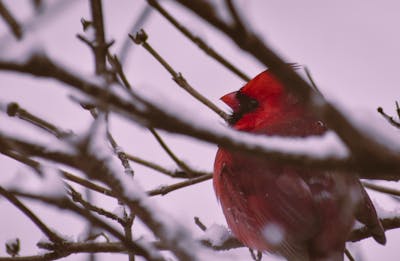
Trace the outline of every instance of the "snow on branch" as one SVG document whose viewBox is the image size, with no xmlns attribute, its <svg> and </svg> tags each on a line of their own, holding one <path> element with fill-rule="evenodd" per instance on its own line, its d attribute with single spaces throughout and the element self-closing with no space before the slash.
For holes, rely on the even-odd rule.
<svg viewBox="0 0 400 261">
<path fill-rule="evenodd" d="M 186 135 L 232 149 L 240 150 L 278 161 L 284 161 L 288 164 L 305 165 L 312 167 L 331 169 L 352 169 L 356 168 L 364 173 L 362 177 L 379 179 L 398 180 L 399 176 L 397 171 L 400 167 L 400 155 L 384 147 L 384 154 L 388 157 L 382 158 L 382 145 L 377 145 L 376 150 L 369 150 L 367 162 L 355 152 L 349 158 L 344 147 L 332 133 L 320 138 L 313 138 L 297 140 L 274 137 L 258 137 L 254 135 L 238 132 L 219 126 L 214 123 L 203 123 L 197 120 L 193 121 L 181 113 L 178 113 L 179 109 L 172 111 L 170 106 L 166 106 L 148 98 L 134 91 L 129 91 L 114 85 L 113 91 L 106 90 L 98 81 L 87 79 L 69 70 L 42 54 L 38 55 L 34 54 L 25 62 L 17 63 L 0 60 L 0 70 L 13 71 L 44 77 L 56 79 L 84 94 L 87 98 L 95 101 L 100 108 L 106 105 L 116 112 L 123 115 L 129 119 L 146 126 L 163 129 L 167 131 Z M 306 144 L 313 145 L 314 150 L 306 149 Z M 323 148 L 319 151 L 315 152 L 317 147 Z M 353 139 L 358 142 L 358 136 Z M 381 174 L 376 175 L 377 171 Z"/>
<path fill-rule="evenodd" d="M 219 16 L 215 6 L 211 2 L 203 0 L 177 0 L 178 3 L 189 10 L 195 15 L 199 16 L 213 27 L 220 31 L 228 37 L 240 48 L 251 55 L 270 70 L 280 81 L 296 95 L 308 106 L 312 108 L 315 112 L 320 114 L 321 118 L 333 129 L 347 146 L 351 152 L 352 157 L 366 162 L 372 158 L 390 165 L 394 162 L 399 160 L 399 155 L 393 153 L 375 139 L 369 137 L 358 128 L 339 110 L 335 106 L 324 100 L 316 93 L 312 91 L 313 87 L 301 77 L 280 57 L 263 40 L 251 27 L 244 27 L 243 17 L 242 19 L 237 12 L 235 15 L 235 23 L 229 23 Z"/>
<path fill-rule="evenodd" d="M 362 177 L 369 178 L 395 180 L 399 179 L 398 169 L 400 168 L 400 155 L 378 144 L 376 150 L 371 150 L 367 161 L 360 158 L 355 154 L 347 155 L 347 151 L 334 134 L 328 134 L 321 138 L 312 138 L 295 140 L 277 137 L 264 137 L 238 132 L 222 126 L 216 126 L 215 122 L 202 124 L 201 121 L 194 121 L 180 112 L 180 108 L 172 111 L 171 106 L 159 103 L 135 91 L 130 91 L 115 85 L 112 92 L 106 89 L 96 81 L 86 79 L 78 74 L 73 72 L 42 54 L 37 55 L 33 54 L 26 62 L 16 63 L 8 61 L 0 61 L 0 70 L 20 72 L 36 76 L 57 79 L 83 94 L 97 103 L 100 108 L 106 104 L 115 112 L 143 125 L 163 129 L 167 131 L 186 135 L 232 149 L 236 149 L 279 161 L 284 161 L 289 164 L 304 165 L 317 168 L 336 169 L 352 169 L 356 168 L 363 172 Z M 321 148 L 317 154 L 313 151 L 317 148 Z M 354 142 L 359 143 L 359 138 L 355 137 Z M 382 158 L 382 148 L 386 157 Z"/>
</svg>

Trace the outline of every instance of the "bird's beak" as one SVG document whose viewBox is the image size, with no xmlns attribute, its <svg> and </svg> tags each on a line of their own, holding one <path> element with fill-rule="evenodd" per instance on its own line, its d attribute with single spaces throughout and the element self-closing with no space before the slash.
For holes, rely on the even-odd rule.
<svg viewBox="0 0 400 261">
<path fill-rule="evenodd" d="M 235 111 L 239 110 L 239 102 L 237 98 L 236 97 L 237 91 L 233 92 L 232 92 L 225 95 L 220 98 L 223 102 L 229 106 L 233 111 Z"/>
</svg>

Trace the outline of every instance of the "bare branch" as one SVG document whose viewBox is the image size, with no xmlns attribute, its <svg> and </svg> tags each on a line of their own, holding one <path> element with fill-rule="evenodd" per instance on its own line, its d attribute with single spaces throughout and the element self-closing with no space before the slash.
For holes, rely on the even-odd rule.
<svg viewBox="0 0 400 261">
<path fill-rule="evenodd" d="M 156 59 L 160 62 L 163 66 L 172 76 L 174 81 L 196 99 L 202 103 L 207 107 L 216 113 L 227 122 L 229 120 L 229 116 L 225 112 L 220 109 L 214 104 L 190 85 L 187 81 L 182 75 L 181 73 L 177 73 L 148 43 L 147 40 L 148 36 L 142 29 L 135 37 L 131 36 L 131 38 L 136 44 L 141 45 Z"/>
<path fill-rule="evenodd" d="M 391 155 L 383 158 L 380 149 L 381 145 L 369 155 L 368 160 L 363 160 L 359 157 L 353 157 L 349 159 L 340 159 L 336 158 L 318 159 L 308 156 L 290 153 L 284 153 L 279 150 L 258 145 L 239 138 L 234 139 L 225 133 L 221 133 L 199 126 L 193 126 L 192 123 L 171 113 L 145 100 L 132 91 L 127 93 L 133 98 L 134 102 L 130 102 L 101 87 L 67 71 L 43 55 L 34 55 L 23 64 L 14 63 L 12 62 L 0 61 L 0 70 L 14 71 L 31 74 L 36 76 L 53 78 L 65 83 L 74 88 L 97 100 L 107 104 L 114 111 L 136 122 L 140 119 L 139 123 L 173 132 L 182 134 L 220 145 L 229 149 L 238 149 L 244 152 L 251 153 L 260 157 L 268 157 L 269 160 L 281 161 L 288 164 L 311 167 L 315 168 L 358 171 L 362 178 L 393 180 L 398 180 L 400 176 L 399 172 L 400 166 L 400 156 L 394 152 L 384 149 Z M 240 133 L 243 137 L 252 135 Z M 54 158 L 57 155 L 47 155 Z M 263 138 L 263 140 L 268 140 L 268 137 Z"/>
<path fill-rule="evenodd" d="M 151 190 L 146 193 L 150 196 L 164 195 L 175 190 L 196 184 L 207 180 L 212 178 L 212 174 L 210 173 L 197 172 L 199 176 L 195 178 L 189 179 L 185 181 L 166 186 L 163 186 L 157 189 Z M 58 171 L 62 174 L 65 179 L 97 192 L 102 194 L 108 196 L 118 199 L 117 195 L 113 191 L 82 178 L 60 169 Z M 33 168 L 35 171 L 40 173 L 42 168 L 40 163 L 34 160 L 9 151 L 2 152 L 2 153 L 20 162 Z M 174 178 L 179 177 L 187 177 L 187 175 L 174 174 L 170 171 L 164 170 L 170 173 Z M 147 163 L 142 165 L 152 164 L 156 166 L 156 170 L 162 167 L 149 162 L 145 162 Z M 129 158 L 134 156 L 128 155 Z"/>
<path fill-rule="evenodd" d="M 42 0 L 31 0 L 31 2 L 36 13 L 39 14 L 42 12 L 45 6 L 45 5 Z"/>
<path fill-rule="evenodd" d="M 121 63 L 116 55 L 112 55 L 108 53 L 107 56 L 109 62 L 113 68 L 115 72 L 120 78 L 122 82 L 122 84 L 121 85 L 129 90 L 133 89 L 132 88 L 123 70 Z"/>
<path fill-rule="evenodd" d="M 117 156 L 121 163 L 124 168 L 126 174 L 132 177 L 134 176 L 134 172 L 129 163 L 127 154 L 123 150 L 117 143 L 114 138 L 111 134 L 109 130 L 107 130 L 107 137 L 113 148 L 114 152 Z"/>
<path fill-rule="evenodd" d="M 95 61 L 96 70 L 96 74 L 104 74 L 106 71 L 106 57 L 108 46 L 105 39 L 104 24 L 102 5 L 101 0 L 90 0 L 91 13 L 92 17 L 93 26 L 95 30 L 96 41 L 94 45 Z"/>
<path fill-rule="evenodd" d="M 367 227 L 361 227 L 363 228 L 357 229 L 352 231 L 348 239 L 348 241 L 355 242 L 371 237 L 371 233 Z M 382 226 L 384 227 L 385 231 L 393 229 L 400 228 L 400 217 L 392 217 L 394 218 L 389 218 L 381 219 Z"/>
<path fill-rule="evenodd" d="M 134 20 L 133 24 L 132 24 L 128 33 L 129 34 L 134 34 L 141 29 L 147 20 L 149 19 L 152 12 L 152 8 L 150 6 L 146 5 L 142 10 L 138 18 Z M 125 64 L 126 61 L 128 57 L 129 51 L 132 46 L 131 42 L 129 37 L 127 37 L 123 43 L 121 48 L 118 54 L 121 60 L 121 64 Z"/>
<path fill-rule="evenodd" d="M 195 224 L 203 231 L 206 231 L 207 227 L 203 224 L 199 218 L 200 217 L 194 217 Z"/>
<path fill-rule="evenodd" d="M 371 183 L 370 183 L 363 181 L 362 183 L 366 188 L 383 193 L 388 194 L 394 196 L 400 197 L 400 191 L 398 190 L 383 186 L 378 185 Z"/>
<path fill-rule="evenodd" d="M 122 225 L 123 226 L 127 225 L 125 224 L 125 220 L 121 218 L 114 214 L 107 211 L 102 208 L 98 207 L 83 199 L 82 195 L 75 190 L 70 186 L 69 187 L 69 193 L 71 197 L 72 200 L 80 204 L 86 209 L 96 213 L 100 215 L 116 221 Z"/>
<path fill-rule="evenodd" d="M 11 117 L 17 117 L 34 125 L 50 133 L 58 138 L 64 138 L 72 135 L 72 132 L 63 130 L 51 123 L 33 114 L 21 107 L 20 107 L 18 103 L 13 102 L 8 104 L 7 109 L 7 114 Z"/>
<path fill-rule="evenodd" d="M 350 251 L 346 248 L 345 250 L 345 254 L 349 261 L 355 261 L 355 260 Z"/>
<path fill-rule="evenodd" d="M 197 177 L 189 179 L 185 181 L 171 185 L 167 186 L 163 186 L 157 189 L 146 192 L 151 196 L 158 195 L 165 195 L 170 192 L 175 190 L 189 186 L 208 180 L 212 178 L 212 174 L 211 173 L 209 174 L 205 174 L 202 176 Z"/>
<path fill-rule="evenodd" d="M 238 33 L 242 34 L 242 37 L 246 37 L 247 32 L 246 27 L 241 17 L 238 12 L 236 7 L 232 0 L 225 0 L 225 3 L 228 8 L 229 11 L 234 22 L 233 26 Z"/>
<path fill-rule="evenodd" d="M 398 122 L 391 116 L 390 116 L 384 112 L 382 108 L 380 107 L 378 107 L 377 111 L 393 126 L 397 128 L 400 128 L 400 122 Z M 398 106 L 397 109 L 398 111 Z"/>
<path fill-rule="evenodd" d="M 157 0 L 147 0 L 147 2 L 159 12 L 163 16 L 174 26 L 184 35 L 189 39 L 208 55 L 213 58 L 217 61 L 222 65 L 231 71 L 242 79 L 247 82 L 251 79 L 248 76 L 223 57 L 203 41 L 200 37 L 193 34 L 184 26 L 180 23 L 169 13 L 159 4 Z"/>
<path fill-rule="evenodd" d="M 127 158 L 132 161 L 162 173 L 174 178 L 183 178 L 187 177 L 187 174 L 185 172 L 181 171 L 172 171 L 165 168 L 157 164 L 143 159 L 133 155 L 129 154 L 127 154 Z"/>
<path fill-rule="evenodd" d="M 28 208 L 19 200 L 11 193 L 10 193 L 2 187 L 0 185 L 0 194 L 4 196 L 6 198 L 22 212 L 48 237 L 49 241 L 50 240 L 56 244 L 62 244 L 64 240 L 63 238 L 62 238 L 49 228 L 48 229 L 47 225 L 43 222 Z"/>
<path fill-rule="evenodd" d="M 187 177 L 193 177 L 195 174 L 193 170 L 183 161 L 178 158 L 172 151 L 169 147 L 164 141 L 161 137 L 153 128 L 149 128 L 150 131 L 164 150 L 177 165 L 189 176 Z"/>
<path fill-rule="evenodd" d="M 4 4 L 2 0 L 0 0 L 0 15 L 4 20 L 9 27 L 11 31 L 18 40 L 22 39 L 23 35 L 22 27 L 21 26 L 17 20 L 11 13 Z"/>
<path fill-rule="evenodd" d="M 222 32 L 232 40 L 244 51 L 250 54 L 256 59 L 269 68 L 270 71 L 292 92 L 299 97 L 304 104 L 310 107 L 324 119 L 328 123 L 329 127 L 335 131 L 349 148 L 355 158 L 366 161 L 372 158 L 376 158 L 380 161 L 396 161 L 397 156 L 393 157 L 394 155 L 386 148 L 382 145 L 368 137 L 353 125 L 345 116 L 345 115 L 328 102 L 323 100 L 317 93 L 313 92 L 311 86 L 295 72 L 291 66 L 286 63 L 254 32 L 247 28 L 247 32 L 245 36 L 235 27 L 228 24 L 217 15 L 211 2 L 203 0 L 177 0 L 177 2 L 205 20 L 214 27 Z"/>
<path fill-rule="evenodd" d="M 95 191 L 104 195 L 116 198 L 118 197 L 112 191 L 107 188 L 100 186 L 94 183 L 89 181 L 86 179 L 81 178 L 68 172 L 61 170 L 60 171 L 65 179 L 66 179 L 82 186 L 91 190 Z"/>
<path fill-rule="evenodd" d="M 13 191 L 13 194 L 26 198 L 37 201 L 42 202 L 50 206 L 53 206 L 61 209 L 70 211 L 78 215 L 87 220 L 92 224 L 100 228 L 104 229 L 121 241 L 124 246 L 128 249 L 134 252 L 138 255 L 143 256 L 146 260 L 157 261 L 166 261 L 163 257 L 149 245 L 144 246 L 142 242 L 135 241 L 131 241 L 127 240 L 123 234 L 110 225 L 95 216 L 86 209 L 81 208 L 77 206 L 67 198 L 60 199 L 56 199 L 28 193 L 24 193 L 16 191 Z M 59 250 L 57 245 L 52 245 L 53 249 L 56 252 L 64 249 L 68 244 L 65 242 Z M 65 253 L 67 254 L 73 254 L 72 253 Z M 50 250 L 49 246 L 47 249 Z M 55 260 L 53 259 L 47 259 L 50 260 Z"/>
<path fill-rule="evenodd" d="M 112 191 L 107 188 L 98 185 L 87 180 L 70 173 L 61 169 L 57 170 L 62 174 L 65 179 L 75 183 L 92 190 L 98 192 L 107 196 L 116 197 Z M 32 168 L 35 172 L 40 173 L 42 172 L 42 166 L 39 162 L 27 157 L 23 155 L 21 155 L 12 151 L 1 151 L 1 153 L 22 163 Z"/>
<path fill-rule="evenodd" d="M 57 260 L 63 257 L 65 257 L 69 255 L 69 253 L 59 252 L 52 252 L 48 253 L 31 256 L 27 256 L 7 257 L 0 257 L 0 261 L 46 261 Z"/>
<path fill-rule="evenodd" d="M 151 162 L 147 162 L 143 160 L 133 156 L 125 154 L 125 157 L 143 165 L 145 165 L 163 173 L 171 176 L 175 176 L 177 174 L 187 174 L 188 176 L 192 175 L 192 176 L 196 173 L 191 168 L 177 157 L 163 140 L 156 130 L 150 127 L 148 128 L 151 133 L 156 139 L 161 146 L 166 152 L 175 162 L 181 169 L 186 172 L 171 172 Z M 131 84 L 129 82 L 126 77 L 122 67 L 118 59 L 114 54 L 114 56 L 108 55 L 108 57 L 114 69 L 119 76 L 122 82 L 124 87 L 129 90 L 132 90 Z"/>
</svg>

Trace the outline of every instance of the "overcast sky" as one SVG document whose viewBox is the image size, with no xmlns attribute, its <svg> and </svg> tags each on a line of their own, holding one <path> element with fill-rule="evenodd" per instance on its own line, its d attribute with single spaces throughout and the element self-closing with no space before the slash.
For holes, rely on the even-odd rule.
<svg viewBox="0 0 400 261">
<path fill-rule="evenodd" d="M 251 26 L 288 61 L 307 66 L 324 95 L 345 111 L 351 111 L 365 123 L 376 122 L 387 135 L 400 135 L 394 129 L 383 121 L 376 112 L 376 107 L 381 106 L 390 114 L 394 114 L 394 100 L 400 100 L 399 62 L 400 58 L 399 16 L 400 4 L 397 0 L 341 0 L 331 1 L 309 0 L 294 1 L 284 0 L 237 0 L 241 11 Z M 32 47 L 40 49 L 69 68 L 89 77 L 93 77 L 93 57 L 87 47 L 74 36 L 78 33 L 82 33 L 81 18 L 91 19 L 87 1 L 71 0 L 52 16 L 30 25 L 32 32 L 28 32 L 22 43 L 15 43 L 1 19 L 0 24 L 0 57 L 23 57 Z M 157 13 L 153 12 L 144 27 L 149 36 L 149 43 L 164 56 L 176 70 L 182 72 L 186 79 L 200 92 L 223 108 L 228 110 L 218 99 L 224 94 L 238 89 L 245 83 L 206 55 L 182 35 Z M 89 127 L 92 118 L 69 98 L 71 90 L 58 82 L 0 72 L 0 102 L 18 101 L 20 105 L 62 127 L 80 133 Z M 220 119 L 188 95 L 174 83 L 169 75 L 142 47 L 132 46 L 125 71 L 134 88 L 149 88 L 172 106 L 184 106 L 192 117 L 199 115 L 215 119 L 215 124 L 224 124 Z M 193 222 L 193 217 L 198 216 L 207 226 L 216 223 L 225 225 L 225 221 L 214 195 L 211 181 L 203 183 L 154 199 L 165 211 L 169 212 L 199 236 L 200 232 Z M 194 16 L 171 1 L 164 0 L 165 5 L 177 19 L 249 75 L 253 77 L 266 68 L 240 50 L 226 38 Z M 147 131 L 118 117 L 113 117 L 111 130 L 118 142 L 129 152 L 173 169 L 174 165 Z M 0 254 L 5 255 L 4 242 L 13 237 L 20 237 L 22 244 L 22 254 L 37 254 L 35 244 L 43 236 L 21 213 L 4 200 L 0 200 Z M 103 0 L 107 39 L 116 39 L 111 51 L 118 53 L 133 22 L 145 5 L 145 0 Z M 174 151 L 192 166 L 200 170 L 212 171 L 216 146 L 161 132 Z M 400 232 L 388 232 L 388 244 L 384 248 L 370 239 L 357 244 L 364 261 L 383 260 L 397 260 Z M 68 214 L 32 204 L 34 210 L 62 234 L 76 236 L 84 231 L 85 224 Z M 0 130 L 49 143 L 55 141 L 29 125 L 0 114 Z M 0 185 L 17 180 L 30 185 L 31 175 L 28 169 L 5 157 L 0 155 Z M 176 181 L 132 163 L 138 181 L 147 189 Z M 32 14 L 28 0 L 5 0 L 6 4 L 20 21 L 29 21 Z M 113 200 L 98 197 L 95 202 L 112 211 L 119 205 Z M 395 205 L 387 198 L 372 194 L 383 208 L 393 209 Z M 230 252 L 238 260 L 249 260 L 248 250 L 243 249 Z M 84 260 L 84 255 L 70 256 L 65 260 Z M 137 238 L 144 232 L 141 228 L 134 232 Z M 266 260 L 278 260 L 268 256 Z M 52 0 L 45 3 L 54 3 L 58 1 Z"/>
</svg>

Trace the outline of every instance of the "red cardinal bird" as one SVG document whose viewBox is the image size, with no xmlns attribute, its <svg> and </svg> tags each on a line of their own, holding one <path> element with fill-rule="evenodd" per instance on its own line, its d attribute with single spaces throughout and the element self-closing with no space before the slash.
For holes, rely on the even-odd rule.
<svg viewBox="0 0 400 261">
<path fill-rule="evenodd" d="M 255 250 L 279 254 L 291 261 L 342 261 L 346 240 L 356 218 L 366 225 L 378 243 L 386 244 L 385 234 L 372 203 L 355 174 L 342 172 L 313 170 L 302 167 L 295 167 L 239 152 L 219 148 L 215 159 L 213 184 L 216 194 L 221 204 L 228 225 L 236 237 L 245 245 Z M 306 137 L 314 135 L 323 135 L 327 130 L 326 125 L 320 120 L 280 83 L 269 71 L 265 71 L 254 78 L 238 91 L 226 95 L 221 98 L 233 111 L 230 122 L 234 129 L 261 135 L 291 137 Z"/>
</svg>

